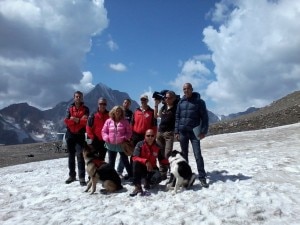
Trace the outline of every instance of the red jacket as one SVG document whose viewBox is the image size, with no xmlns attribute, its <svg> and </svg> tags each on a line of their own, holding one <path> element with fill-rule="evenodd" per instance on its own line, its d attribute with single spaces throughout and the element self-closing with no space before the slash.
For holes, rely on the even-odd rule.
<svg viewBox="0 0 300 225">
<path fill-rule="evenodd" d="M 95 112 L 89 116 L 88 121 L 86 127 L 87 136 L 92 140 L 96 139 L 95 138 L 95 137 L 99 140 L 103 140 L 102 135 L 102 129 L 106 120 L 109 118 L 109 113 L 106 109 L 105 112 L 101 112 L 99 111 Z"/>
<path fill-rule="evenodd" d="M 154 111 L 152 108 L 148 107 L 148 109 L 143 111 L 142 110 L 141 108 L 137 108 L 134 113 L 133 115 L 132 122 L 132 131 L 138 134 L 145 134 L 148 129 L 153 129 L 156 134 L 157 130 L 157 120 L 154 116 Z"/>
<path fill-rule="evenodd" d="M 161 150 L 158 144 L 157 145 L 155 141 L 151 146 L 144 141 L 142 141 L 138 142 L 134 150 L 132 161 L 137 161 L 145 165 L 148 160 L 151 164 L 153 168 L 157 168 L 157 158 L 161 166 L 162 165 L 169 165 L 169 163 L 167 159 L 161 154 Z"/>
<path fill-rule="evenodd" d="M 67 128 L 70 132 L 75 134 L 79 133 L 83 133 L 84 135 L 88 116 L 89 116 L 89 108 L 82 103 L 79 107 L 80 108 L 76 108 L 75 103 L 73 103 L 68 107 L 64 121 L 65 125 L 66 123 Z M 70 117 L 75 117 L 80 119 L 79 122 L 80 123 L 77 123 L 70 119 Z"/>
</svg>

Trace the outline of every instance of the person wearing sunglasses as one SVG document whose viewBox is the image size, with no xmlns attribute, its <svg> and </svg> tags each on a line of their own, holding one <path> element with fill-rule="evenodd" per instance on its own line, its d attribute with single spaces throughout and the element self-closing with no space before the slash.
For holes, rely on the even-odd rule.
<svg viewBox="0 0 300 225">
<path fill-rule="evenodd" d="M 144 140 L 137 143 L 134 150 L 132 158 L 133 162 L 133 167 L 132 165 L 133 173 L 133 183 L 135 187 L 133 191 L 129 196 L 135 196 L 139 194 L 143 195 L 144 193 L 143 189 L 141 185 L 142 183 L 142 178 L 145 181 L 144 186 L 145 189 L 150 189 L 151 185 L 155 185 L 159 184 L 162 180 L 161 175 L 157 166 L 157 160 L 161 166 L 162 165 L 169 166 L 169 162 L 161 153 L 161 148 L 156 142 L 155 137 L 155 131 L 152 129 L 148 129 L 145 134 Z"/>
<path fill-rule="evenodd" d="M 102 132 L 101 132 L 105 122 L 109 117 L 109 112 L 106 108 L 107 106 L 107 100 L 104 98 L 100 97 L 98 100 L 98 104 L 97 111 L 93 113 L 89 116 L 88 121 L 86 126 L 86 130 L 88 138 L 91 139 L 91 144 L 96 151 L 100 159 L 104 161 L 105 159 L 106 154 L 107 150 L 105 147 L 105 143 L 102 137 Z"/>
<path fill-rule="evenodd" d="M 155 99 L 155 103 L 154 114 L 156 118 L 160 116 L 160 123 L 158 128 L 158 132 L 156 138 L 157 143 L 162 146 L 162 154 L 167 158 L 170 153 L 173 149 L 174 136 L 175 118 L 177 103 L 177 97 L 174 91 L 167 91 L 165 94 L 163 104 L 159 111 L 158 112 L 158 107 L 159 105 L 162 101 L 158 99 Z M 167 179 L 167 172 L 169 168 L 166 168 L 160 165 L 160 171 L 163 179 Z"/>
<path fill-rule="evenodd" d="M 146 130 L 151 129 L 153 129 L 156 134 L 157 130 L 157 120 L 154 115 L 154 111 L 148 104 L 149 99 L 147 95 L 141 95 L 140 99 L 141 103 L 140 107 L 137 108 L 134 112 L 131 125 L 132 125 L 132 129 L 133 133 L 132 138 L 134 145 L 135 145 L 140 141 L 144 139 L 145 134 Z"/>
<path fill-rule="evenodd" d="M 198 176 L 201 186 L 207 188 L 209 186 L 206 180 L 206 173 L 204 167 L 204 161 L 201 153 L 200 140 L 204 138 L 208 131 L 208 115 L 206 107 L 205 101 L 201 99 L 200 94 L 196 92 L 193 92 L 193 88 L 191 83 L 185 83 L 183 86 L 183 91 L 184 95 L 179 102 L 177 108 L 176 112 L 175 127 L 175 137 L 180 143 L 181 148 L 183 156 L 188 163 L 189 142 L 191 142 L 195 158 L 198 171 Z M 194 129 L 199 128 L 199 133 L 197 137 L 196 137 Z"/>
<path fill-rule="evenodd" d="M 77 161 L 79 181 L 81 186 L 86 186 L 85 175 L 85 164 L 82 152 L 85 140 L 86 125 L 89 114 L 89 108 L 84 105 L 83 98 L 83 93 L 79 91 L 76 91 L 73 96 L 74 97 L 74 101 L 67 109 L 65 118 L 64 122 L 67 128 L 66 135 L 66 139 L 68 154 L 68 158 L 69 176 L 65 183 L 70 184 L 76 180 L 76 171 L 75 167 L 76 161 L 76 155 L 77 157 Z M 77 144 L 81 148 L 76 148 Z"/>
</svg>

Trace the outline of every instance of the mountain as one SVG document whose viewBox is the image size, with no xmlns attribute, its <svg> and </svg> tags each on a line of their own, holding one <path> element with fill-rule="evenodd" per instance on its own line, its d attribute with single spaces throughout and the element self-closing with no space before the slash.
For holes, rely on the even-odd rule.
<svg viewBox="0 0 300 225">
<path fill-rule="evenodd" d="M 0 131 L 0 143 L 3 144 L 29 143 L 34 143 L 32 142 L 40 141 L 40 134 L 45 133 L 44 131 L 45 127 L 50 125 L 52 121 L 46 121 L 42 111 L 34 107 L 30 106 L 26 103 L 21 103 L 19 104 L 13 104 L 1 110 Z M 42 138 L 48 138 L 44 134 Z"/>
<path fill-rule="evenodd" d="M 271 104 L 254 111 L 254 112 L 242 115 L 238 117 L 229 120 L 217 122 L 217 123 L 210 125 L 209 132 L 212 135 L 216 134 L 229 133 L 244 131 L 261 129 L 274 127 L 296 123 L 300 122 L 300 91 L 296 91 L 282 98 L 271 103 Z"/>
<path fill-rule="evenodd" d="M 222 115 L 220 120 L 218 121 L 223 121 L 232 119 L 245 115 L 252 113 L 260 109 L 261 108 L 251 107 L 246 110 L 247 111 L 235 113 L 227 115 L 228 116 Z"/>
<path fill-rule="evenodd" d="M 0 110 L 0 144 L 10 145 L 13 144 L 21 144 L 39 142 L 47 142 L 57 140 L 57 132 L 65 132 L 65 126 L 63 122 L 67 107 L 73 102 L 72 94 L 69 101 L 65 102 L 61 102 L 52 108 L 44 111 L 40 110 L 25 103 L 13 104 Z M 97 109 L 97 102 L 99 97 L 103 97 L 106 98 L 108 103 L 107 108 L 110 109 L 116 105 L 122 105 L 124 99 L 130 98 L 127 93 L 114 90 L 103 84 L 97 84 L 94 89 L 85 95 L 84 98 L 85 103 L 89 108 L 91 113 Z M 139 107 L 138 103 L 132 100 L 131 108 L 132 110 Z"/>
<path fill-rule="evenodd" d="M 74 101 L 71 95 L 70 100 L 66 102 L 61 102 L 52 108 L 44 111 L 40 110 L 25 103 L 13 104 L 0 110 L 0 144 L 8 145 L 41 142 L 49 142 L 57 140 L 57 133 L 65 132 L 65 126 L 63 122 L 67 107 Z M 254 108 L 250 108 L 244 112 L 229 115 L 225 117 L 220 121 L 219 117 L 210 111 L 208 111 L 210 125 L 209 134 L 216 134 L 230 132 L 235 132 L 252 129 L 259 129 L 293 123 L 300 121 L 300 91 L 291 94 L 281 99 L 274 102 L 270 105 L 260 109 Z M 107 99 L 108 103 L 107 109 L 111 109 L 114 105 L 122 105 L 124 99 L 130 98 L 127 93 L 113 90 L 105 85 L 100 83 L 92 90 L 84 96 L 85 103 L 89 108 L 91 113 L 97 109 L 97 101 L 99 97 L 103 97 Z M 136 101 L 132 101 L 131 109 L 133 110 L 139 106 Z"/>
<path fill-rule="evenodd" d="M 65 132 L 64 116 L 69 105 L 74 101 L 71 95 L 69 102 L 61 102 L 52 108 L 44 111 L 40 110 L 25 103 L 14 104 L 0 110 L 0 144 L 10 145 L 13 144 L 20 144 L 38 142 L 47 142 L 57 140 L 57 133 Z M 96 111 L 98 98 L 101 97 L 106 98 L 108 103 L 107 108 L 110 109 L 116 105 L 122 105 L 124 99 L 130 98 L 127 93 L 112 89 L 103 84 L 99 83 L 88 93 L 84 95 L 84 102 L 89 108 L 91 113 L 92 112 Z M 216 115 L 209 111 L 210 124 L 219 120 Z M 140 106 L 136 101 L 132 101 L 131 108 L 133 110 Z"/>
<path fill-rule="evenodd" d="M 102 97 L 107 99 L 107 109 L 111 109 L 114 105 L 122 105 L 125 98 L 131 99 L 127 93 L 116 90 L 112 90 L 112 89 L 103 84 L 99 83 L 88 93 L 84 95 L 84 101 L 85 105 L 89 107 L 91 113 L 97 110 L 97 103 L 99 98 Z M 65 116 L 67 107 L 73 102 L 72 95 L 68 102 L 63 102 L 59 103 L 54 107 L 45 111 L 44 112 L 45 119 L 53 121 L 55 125 L 55 129 L 59 132 L 64 132 L 65 126 L 63 122 L 64 116 Z M 140 106 L 136 101 L 132 100 L 131 109 L 133 110 Z"/>
</svg>

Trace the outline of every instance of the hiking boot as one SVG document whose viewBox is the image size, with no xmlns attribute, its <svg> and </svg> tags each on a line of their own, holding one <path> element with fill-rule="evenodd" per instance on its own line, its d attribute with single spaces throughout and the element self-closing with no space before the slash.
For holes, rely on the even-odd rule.
<svg viewBox="0 0 300 225">
<path fill-rule="evenodd" d="M 131 193 L 130 194 L 131 197 L 133 197 L 139 194 L 139 193 L 142 194 L 143 194 L 143 190 L 141 186 L 142 185 L 135 185 L 135 188 L 133 192 Z"/>
<path fill-rule="evenodd" d="M 70 177 L 64 182 L 67 184 L 69 184 L 75 181 L 77 179 L 74 177 Z"/>
<path fill-rule="evenodd" d="M 86 186 L 87 184 L 84 178 L 80 178 L 79 181 L 81 186 Z"/>
<path fill-rule="evenodd" d="M 209 185 L 206 180 L 205 178 L 199 178 L 200 183 L 202 187 L 207 188 L 209 187 Z"/>
</svg>

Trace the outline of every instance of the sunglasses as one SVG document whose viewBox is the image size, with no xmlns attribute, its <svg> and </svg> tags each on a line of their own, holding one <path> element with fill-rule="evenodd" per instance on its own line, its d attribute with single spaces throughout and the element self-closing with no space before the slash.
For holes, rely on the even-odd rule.
<svg viewBox="0 0 300 225">
<path fill-rule="evenodd" d="M 172 97 L 164 97 L 164 99 L 172 99 Z"/>
<path fill-rule="evenodd" d="M 101 105 L 106 106 L 108 104 L 104 103 L 100 103 L 97 105 Z"/>
<path fill-rule="evenodd" d="M 147 99 L 142 98 L 139 100 L 143 101 L 147 101 Z"/>
<path fill-rule="evenodd" d="M 154 137 L 154 135 L 146 135 L 146 137 Z"/>
</svg>

